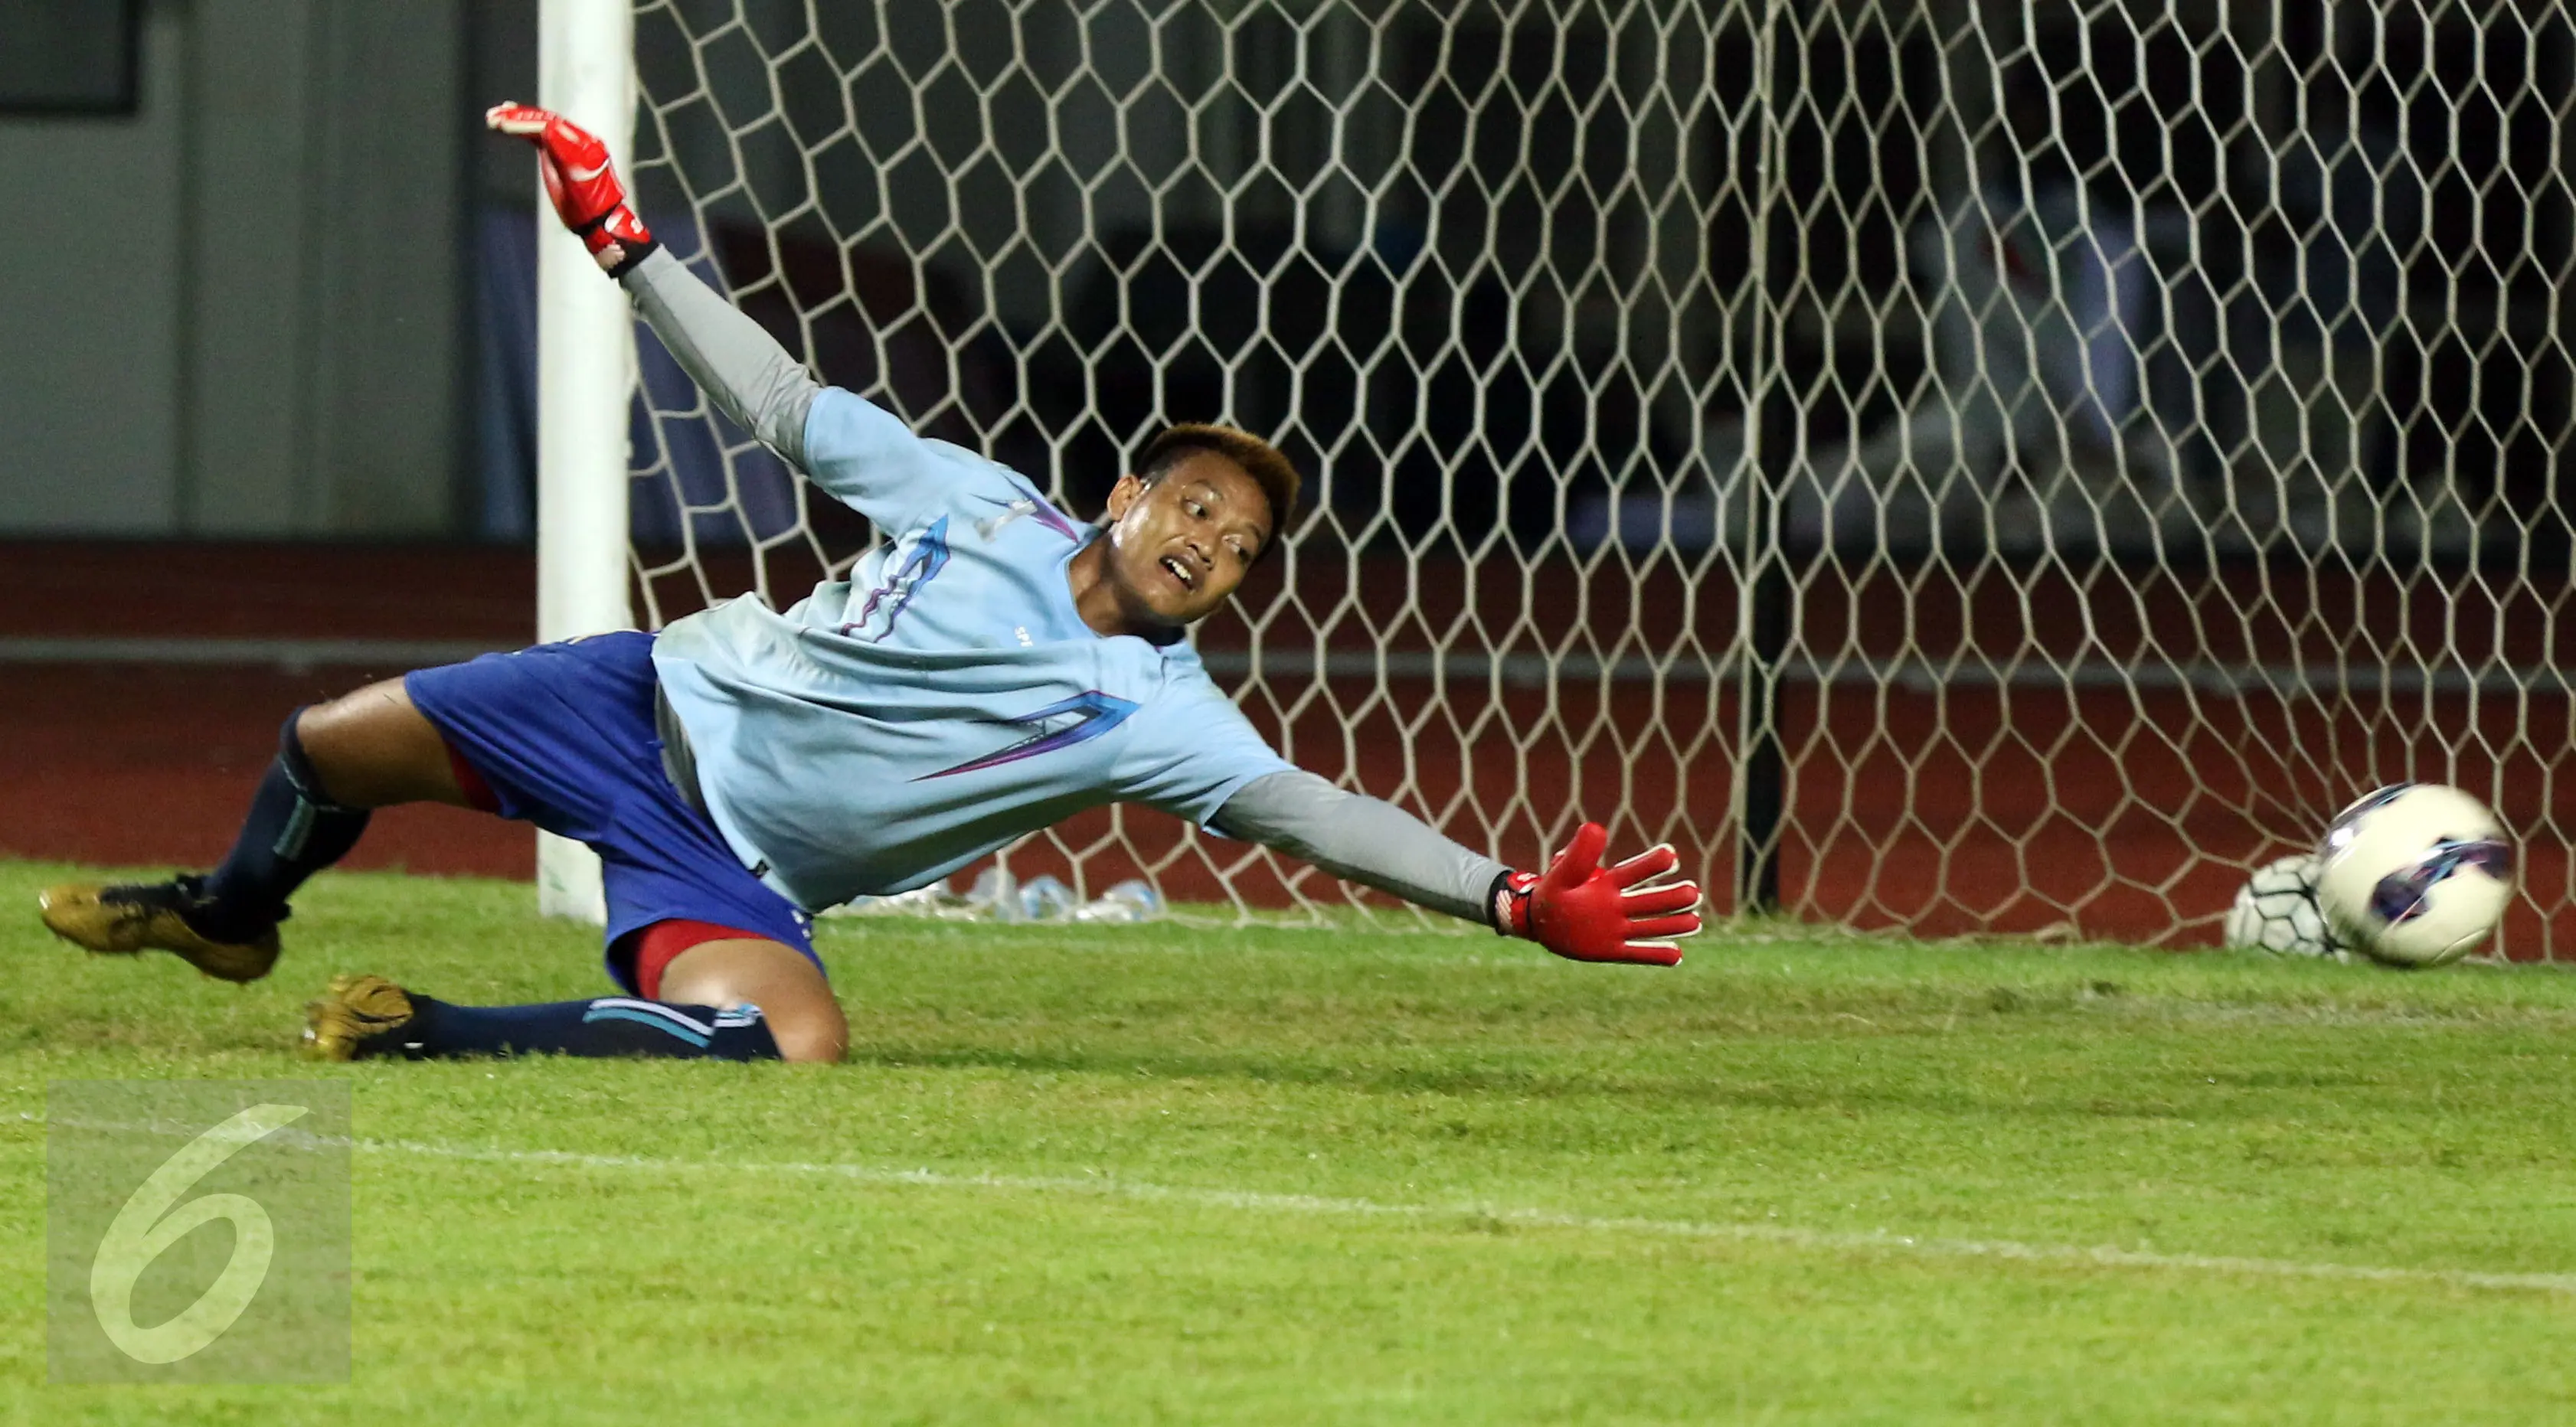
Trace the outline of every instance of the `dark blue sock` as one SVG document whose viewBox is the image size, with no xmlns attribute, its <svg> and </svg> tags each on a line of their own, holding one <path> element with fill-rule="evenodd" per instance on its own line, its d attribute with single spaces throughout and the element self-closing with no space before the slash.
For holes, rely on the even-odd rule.
<svg viewBox="0 0 2576 1427">
<path fill-rule="evenodd" d="M 400 1030 L 380 1038 L 383 1054 L 398 1054 L 410 1059 L 549 1053 L 586 1057 L 637 1056 L 745 1061 L 782 1058 L 774 1037 L 758 1009 L 675 1005 L 622 996 L 583 1001 L 488 1007 L 459 1006 L 408 992 L 415 1018 Z"/>
<path fill-rule="evenodd" d="M 280 750 L 259 786 L 233 849 L 204 882 L 204 903 L 188 912 L 188 920 L 200 933 L 219 941 L 251 941 L 286 916 L 288 897 L 315 872 L 336 862 L 351 849 L 370 821 L 369 810 L 343 807 L 328 800 L 296 734 L 301 708 L 288 718 L 281 734 Z"/>
</svg>

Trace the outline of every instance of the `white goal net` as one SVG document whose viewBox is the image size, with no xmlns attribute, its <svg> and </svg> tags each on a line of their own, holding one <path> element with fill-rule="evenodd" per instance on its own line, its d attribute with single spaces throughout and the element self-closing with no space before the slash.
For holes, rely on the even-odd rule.
<svg viewBox="0 0 2576 1427">
<path fill-rule="evenodd" d="M 1287 756 L 1527 866 L 1589 815 L 1627 846 L 1674 841 L 1726 911 L 1766 909 L 1850 927 L 2208 940 L 2245 869 L 2308 840 L 2349 796 L 2403 776 L 2456 782 L 2496 804 L 2523 839 L 2514 955 L 2570 955 L 2569 825 L 2555 810 L 2571 722 L 2560 660 L 2571 529 L 2554 484 L 2568 449 L 2576 35 L 2554 6 L 2450 3 L 2075 4 L 1306 0 L 652 0 L 633 11 L 635 182 L 655 231 L 818 369 L 930 433 L 990 452 L 1087 514 L 1144 439 L 1170 420 L 1228 420 L 1273 438 L 1309 473 L 1310 506 L 1238 604 L 1196 634 L 1210 666 Z M 709 412 L 645 338 L 633 470 L 638 614 L 651 625 L 743 591 L 785 605 L 870 538 Z M 1102 810 L 1010 851 L 1012 867 L 1100 887 L 1144 874 L 1176 900 L 1315 910 L 1354 899 L 1328 879 L 1138 810 Z"/>
</svg>

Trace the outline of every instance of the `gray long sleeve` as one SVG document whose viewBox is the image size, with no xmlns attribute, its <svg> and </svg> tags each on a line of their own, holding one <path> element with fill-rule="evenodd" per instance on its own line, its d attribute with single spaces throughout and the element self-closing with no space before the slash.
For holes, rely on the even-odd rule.
<svg viewBox="0 0 2576 1427">
<path fill-rule="evenodd" d="M 1289 771 L 1267 775 L 1242 787 L 1218 811 L 1211 824 L 1224 835 L 1262 844 L 1297 857 L 1342 878 L 1393 894 L 1417 905 L 1484 924 L 1489 922 L 1488 900 L 1496 879 L 1507 870 L 1501 863 L 1447 839 L 1415 817 L 1379 799 L 1348 792 L 1309 772 Z"/>
<path fill-rule="evenodd" d="M 700 280 L 666 250 L 656 250 L 620 278 L 652 331 L 718 410 L 799 469 L 805 468 L 804 432 L 807 414 L 823 386 L 767 331 Z"/>
</svg>

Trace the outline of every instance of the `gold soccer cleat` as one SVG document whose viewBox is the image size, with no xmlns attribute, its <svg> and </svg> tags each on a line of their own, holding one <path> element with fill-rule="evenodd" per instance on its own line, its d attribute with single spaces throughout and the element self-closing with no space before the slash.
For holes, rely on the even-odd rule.
<svg viewBox="0 0 2576 1427">
<path fill-rule="evenodd" d="M 415 1015 L 408 995 L 396 984 L 375 975 L 346 974 L 334 977 L 323 995 L 308 1003 L 302 1049 L 309 1059 L 343 1062 L 391 1047 L 369 1045 L 410 1025 Z"/>
<path fill-rule="evenodd" d="M 183 914 L 205 904 L 202 878 L 184 875 L 165 883 L 104 886 L 73 884 L 50 887 L 39 894 L 40 917 L 51 932 L 96 954 L 135 954 L 151 948 L 173 952 L 210 977 L 240 983 L 255 981 L 269 974 L 281 948 L 274 925 L 247 943 L 215 941 L 196 930 Z"/>
</svg>

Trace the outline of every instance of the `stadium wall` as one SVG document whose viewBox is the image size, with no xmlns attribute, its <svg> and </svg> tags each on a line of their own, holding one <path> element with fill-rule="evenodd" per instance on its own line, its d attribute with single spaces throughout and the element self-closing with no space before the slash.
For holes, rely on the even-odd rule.
<svg viewBox="0 0 2576 1427">
<path fill-rule="evenodd" d="M 153 0 L 144 6 L 138 107 L 132 115 L 0 115 L 0 181 L 12 219 L 0 228 L 0 533 L 258 537 L 445 535 L 456 527 L 461 454 L 460 206 L 466 129 L 464 0 L 356 6 L 310 0 Z"/>
</svg>

